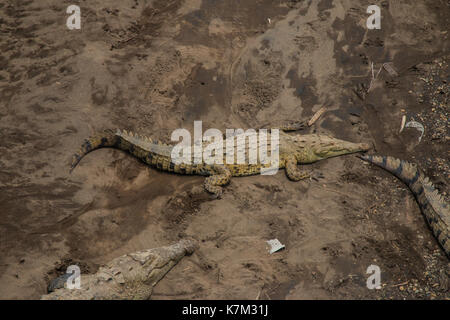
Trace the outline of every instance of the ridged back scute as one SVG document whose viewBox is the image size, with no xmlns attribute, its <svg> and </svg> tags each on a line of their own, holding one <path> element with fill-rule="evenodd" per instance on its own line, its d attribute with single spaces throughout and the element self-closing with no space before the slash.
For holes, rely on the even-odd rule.
<svg viewBox="0 0 450 320">
<path fill-rule="evenodd" d="M 170 157 L 173 146 L 168 145 L 160 142 L 161 141 L 153 141 L 152 139 L 142 135 L 135 134 L 132 132 L 128 132 L 125 130 L 121 131 L 117 129 L 116 134 L 121 137 L 121 138 L 138 147 L 148 152 L 150 152 L 167 157 Z"/>
</svg>

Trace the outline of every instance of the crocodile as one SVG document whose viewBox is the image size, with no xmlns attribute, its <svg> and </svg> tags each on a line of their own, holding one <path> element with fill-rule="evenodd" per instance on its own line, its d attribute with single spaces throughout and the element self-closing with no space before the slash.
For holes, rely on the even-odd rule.
<svg viewBox="0 0 450 320">
<path fill-rule="evenodd" d="M 73 155 L 70 172 L 74 169 L 83 157 L 91 151 L 104 147 L 116 148 L 127 152 L 149 165 L 161 170 L 181 174 L 206 176 L 204 183 L 205 189 L 216 197 L 220 197 L 223 191 L 222 186 L 227 185 L 232 177 L 246 176 L 260 174 L 262 170 L 271 168 L 272 164 L 260 161 L 259 156 L 256 162 L 250 162 L 248 156 L 252 148 L 259 148 L 241 139 L 233 146 L 234 157 L 239 150 L 243 150 L 245 154 L 245 160 L 243 164 L 226 163 L 227 156 L 224 152 L 223 164 L 208 164 L 203 161 L 199 163 L 178 163 L 171 158 L 174 145 L 167 144 L 130 132 L 119 130 L 115 131 L 109 130 L 92 136 L 84 141 L 79 151 Z M 279 154 L 277 168 L 284 169 L 288 178 L 293 181 L 298 181 L 310 177 L 311 174 L 298 168 L 297 164 L 309 164 L 324 159 L 359 152 L 369 151 L 370 147 L 368 143 L 354 143 L 319 134 L 288 134 L 287 131 L 293 131 L 292 127 L 286 126 L 279 131 Z M 227 137 L 224 143 L 231 137 Z M 204 146 L 209 145 L 204 142 Z"/>
<path fill-rule="evenodd" d="M 72 289 L 65 286 L 68 276 L 64 275 L 52 281 L 50 285 L 52 292 L 41 296 L 42 300 L 145 300 L 150 298 L 154 286 L 186 255 L 192 254 L 198 247 L 197 241 L 190 239 L 183 239 L 173 245 L 145 250 L 127 254 L 114 259 L 98 270 L 95 274 L 81 275 L 79 289 Z"/>
<path fill-rule="evenodd" d="M 450 257 L 450 209 L 444 198 L 440 195 L 430 180 L 415 164 L 402 160 L 388 156 L 364 155 L 357 155 L 361 159 L 376 165 L 386 170 L 398 178 L 407 185 L 413 194 L 433 233 L 446 254 L 449 259 Z"/>
</svg>

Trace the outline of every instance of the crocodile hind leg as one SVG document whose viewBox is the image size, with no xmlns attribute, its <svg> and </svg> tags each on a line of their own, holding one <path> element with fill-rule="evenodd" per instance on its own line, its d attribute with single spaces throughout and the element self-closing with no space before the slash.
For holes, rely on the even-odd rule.
<svg viewBox="0 0 450 320">
<path fill-rule="evenodd" d="M 205 179 L 204 187 L 210 193 L 214 194 L 215 198 L 220 198 L 223 192 L 223 186 L 229 183 L 231 179 L 231 173 L 229 169 L 222 165 L 215 165 L 211 167 L 211 175 Z"/>
<path fill-rule="evenodd" d="M 297 166 L 297 161 L 295 157 L 291 156 L 286 159 L 286 160 L 285 168 L 286 174 L 289 179 L 293 181 L 299 181 L 303 179 L 308 178 L 310 177 L 310 173 L 305 171 L 300 170 Z"/>
</svg>

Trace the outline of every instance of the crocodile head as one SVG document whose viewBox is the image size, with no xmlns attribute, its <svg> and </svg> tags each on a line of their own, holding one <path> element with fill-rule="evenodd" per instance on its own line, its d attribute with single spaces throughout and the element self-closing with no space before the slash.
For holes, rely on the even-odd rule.
<svg viewBox="0 0 450 320">
<path fill-rule="evenodd" d="M 371 149 L 370 144 L 364 143 L 354 143 L 338 139 L 326 135 L 310 134 L 308 135 L 303 135 L 293 136 L 294 152 L 299 163 L 309 163 L 337 156 L 359 152 L 365 152 Z"/>
</svg>

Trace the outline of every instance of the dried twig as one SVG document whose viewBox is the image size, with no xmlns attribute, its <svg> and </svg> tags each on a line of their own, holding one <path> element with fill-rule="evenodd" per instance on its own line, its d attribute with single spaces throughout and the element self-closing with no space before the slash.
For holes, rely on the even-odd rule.
<svg viewBox="0 0 450 320">
<path fill-rule="evenodd" d="M 325 111 L 326 113 L 326 109 L 327 108 L 323 107 L 319 109 L 308 122 L 308 126 L 312 126 L 321 116 Z"/>
<path fill-rule="evenodd" d="M 326 185 L 322 185 L 321 187 L 319 184 L 318 188 L 319 187 L 325 190 L 336 193 L 349 198 L 354 199 L 360 199 L 349 194 L 344 193 L 334 189 L 326 187 Z"/>
<path fill-rule="evenodd" d="M 383 67 L 384 66 L 380 66 L 379 72 L 378 70 L 376 77 L 374 78 L 377 79 Z"/>
<path fill-rule="evenodd" d="M 406 117 L 404 114 L 402 117 L 401 127 L 399 132 L 400 134 L 403 130 L 405 126 L 406 122 Z"/>
<path fill-rule="evenodd" d="M 390 287 L 396 287 L 405 285 L 409 283 L 409 279 L 408 281 L 405 281 L 405 282 L 393 285 Z"/>
<path fill-rule="evenodd" d="M 397 72 L 393 67 L 391 62 L 387 62 L 389 63 L 384 63 L 383 66 L 384 68 L 390 75 L 394 77 L 398 76 L 398 73 Z"/>
<path fill-rule="evenodd" d="M 258 294 L 255 299 L 255 300 L 259 300 L 260 297 L 262 292 L 262 288 L 261 288 L 258 293 Z"/>
<path fill-rule="evenodd" d="M 378 77 L 383 67 L 382 65 L 379 70 L 376 75 L 377 76 L 374 76 L 373 61 L 372 63 L 372 67 L 371 65 L 372 73 L 372 77 L 369 87 L 366 92 L 367 94 L 370 91 L 373 85 L 373 84 Z"/>
</svg>

